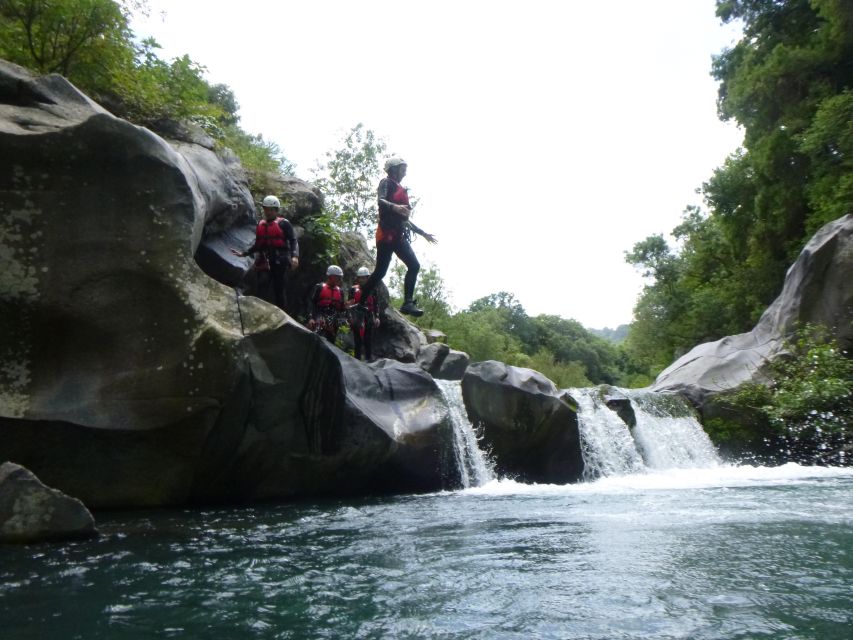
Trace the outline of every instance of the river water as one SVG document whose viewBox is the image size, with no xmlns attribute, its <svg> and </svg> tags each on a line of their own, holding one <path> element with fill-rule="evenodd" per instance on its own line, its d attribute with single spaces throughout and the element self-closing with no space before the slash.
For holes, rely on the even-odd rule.
<svg viewBox="0 0 853 640">
<path fill-rule="evenodd" d="M 462 490 L 425 495 L 218 509 L 195 509 L 95 514 L 102 535 L 93 541 L 0 548 L 0 638 L 224 638 L 364 638 L 757 639 L 848 639 L 853 625 L 853 470 L 789 465 L 775 468 L 732 466 L 679 452 L 688 436 L 672 438 L 678 449 L 665 455 L 647 443 L 639 448 L 642 466 L 631 452 L 630 471 L 572 485 L 526 485 L 498 478 Z M 664 460 L 669 468 L 657 468 L 648 460 Z"/>
</svg>

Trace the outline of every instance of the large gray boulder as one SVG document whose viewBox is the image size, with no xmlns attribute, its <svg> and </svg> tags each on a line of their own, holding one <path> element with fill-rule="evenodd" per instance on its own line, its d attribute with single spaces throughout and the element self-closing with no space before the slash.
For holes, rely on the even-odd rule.
<svg viewBox="0 0 853 640">
<path fill-rule="evenodd" d="M 245 248 L 253 242 L 256 223 L 256 214 L 246 175 L 236 156 L 227 149 L 217 152 L 204 146 L 183 141 L 169 140 L 170 144 L 187 162 L 198 181 L 198 190 L 203 200 L 204 222 L 195 253 L 196 262 L 208 275 L 229 286 L 239 286 L 248 268 L 252 262 L 252 258 L 239 258 L 231 252 L 232 248 Z"/>
<path fill-rule="evenodd" d="M 233 225 L 252 230 L 250 199 L 226 157 L 220 167 L 210 149 L 171 145 L 153 133 L 108 114 L 57 75 L 34 79 L 19 67 L 0 61 L 0 363 L 0 460 L 14 460 L 35 471 L 46 483 L 79 498 L 91 507 L 128 507 L 379 491 L 433 490 L 455 480 L 447 463 L 450 426 L 435 382 L 418 367 L 384 362 L 368 368 L 330 346 L 276 308 L 213 280 L 194 259 L 206 245 L 206 266 L 227 258 L 223 237 Z"/>
<path fill-rule="evenodd" d="M 684 393 L 695 405 L 701 407 L 712 397 L 734 389 L 748 382 L 765 380 L 764 371 L 768 363 L 783 352 L 785 339 L 790 336 L 799 323 L 817 323 L 829 328 L 845 350 L 853 346 L 853 270 L 853 215 L 849 214 L 822 227 L 811 239 L 787 273 L 782 292 L 764 313 L 751 331 L 697 346 L 662 372 L 650 389 L 656 391 Z"/>
<path fill-rule="evenodd" d="M 427 345 L 420 350 L 417 361 L 418 365 L 436 379 L 461 380 L 470 361 L 470 357 L 466 353 L 451 349 L 444 343 L 434 342 Z"/>
<path fill-rule="evenodd" d="M 78 500 L 46 486 L 30 471 L 19 465 L 6 461 L 0 467 L 0 543 L 29 543 L 90 537 L 97 534 L 93 517 L 86 507 Z"/>
<path fill-rule="evenodd" d="M 577 416 L 577 404 L 566 392 L 558 390 L 552 382 L 540 373 L 529 369 L 514 367 L 498 361 L 488 361 L 471 364 L 462 379 L 463 396 L 470 421 L 483 432 L 482 444 L 495 461 L 497 474 L 528 482 L 563 484 L 580 480 L 584 470 Z"/>
</svg>

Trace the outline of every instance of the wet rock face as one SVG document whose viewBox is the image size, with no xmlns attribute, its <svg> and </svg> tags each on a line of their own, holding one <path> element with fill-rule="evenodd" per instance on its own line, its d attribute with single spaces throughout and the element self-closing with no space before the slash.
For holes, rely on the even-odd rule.
<svg viewBox="0 0 853 640">
<path fill-rule="evenodd" d="M 228 158 L 221 160 L 204 146 L 171 145 L 149 131 L 109 115 L 60 77 L 32 78 L 16 66 L 0 62 L 0 460 L 15 460 L 36 472 L 45 482 L 83 500 L 90 507 L 160 505 L 389 490 L 399 491 L 441 488 L 447 417 L 434 382 L 419 369 L 397 364 L 371 367 L 355 363 L 267 303 L 238 293 L 205 274 L 194 257 L 228 281 L 223 234 L 253 232 L 251 202 Z"/>
<path fill-rule="evenodd" d="M 697 346 L 662 372 L 652 386 L 651 390 L 683 393 L 700 408 L 715 396 L 738 387 L 747 382 L 764 380 L 762 371 L 767 362 L 782 353 L 785 340 L 800 323 L 816 323 L 829 327 L 844 349 L 853 347 L 853 288 L 849 285 L 853 278 L 853 214 L 849 214 L 820 228 L 787 273 L 782 293 L 764 313 L 752 331 Z"/>
<path fill-rule="evenodd" d="M 615 413 L 629 428 L 633 429 L 636 425 L 636 415 L 632 404 L 630 398 L 617 388 L 609 385 L 601 385 L 600 387 L 604 404 Z"/>
<path fill-rule="evenodd" d="M 97 534 L 93 517 L 81 502 L 45 485 L 27 469 L 11 462 L 0 464 L 0 543 L 29 543 L 90 537 Z"/>
<path fill-rule="evenodd" d="M 462 380 L 463 397 L 470 420 L 475 426 L 483 430 L 483 447 L 490 451 L 495 460 L 498 474 L 527 482 L 548 483 L 566 483 L 580 480 L 583 472 L 583 463 L 575 402 L 555 387 L 552 382 L 537 372 L 504 364 L 495 360 L 470 364 Z"/>
</svg>

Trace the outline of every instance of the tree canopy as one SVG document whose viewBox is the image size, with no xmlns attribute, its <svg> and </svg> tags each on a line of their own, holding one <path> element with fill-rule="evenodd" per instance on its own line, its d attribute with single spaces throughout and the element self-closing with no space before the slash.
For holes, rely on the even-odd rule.
<svg viewBox="0 0 853 640">
<path fill-rule="evenodd" d="M 630 387 L 647 385 L 652 381 L 621 346 L 595 334 L 576 321 L 552 315 L 529 316 L 514 294 L 504 291 L 494 293 L 475 300 L 466 308 L 455 312 L 451 309 L 447 288 L 436 265 L 428 265 L 421 270 L 415 294 L 425 312 L 424 316 L 415 320 L 421 327 L 443 331 L 451 348 L 467 352 L 473 361 L 498 360 L 516 366 L 535 369 L 548 377 L 561 387 L 580 387 L 604 383 Z M 388 288 L 394 303 L 400 303 L 402 294 L 402 279 L 406 269 L 400 265 L 392 273 Z"/>
<path fill-rule="evenodd" d="M 66 0 L 62 2 L 41 0 L 0 0 L 0 47 L 3 57 L 41 73 L 60 73 L 73 81 L 98 82 L 98 75 L 108 75 L 114 66 L 127 61 L 132 55 L 127 6 L 108 0 Z"/>
<path fill-rule="evenodd" d="M 654 373 L 697 343 L 748 330 L 781 290 L 786 270 L 813 233 L 822 225 L 853 210 L 853 4 L 848 0 L 717 0 L 717 15 L 725 22 L 737 21 L 744 26 L 740 41 L 714 58 L 711 74 L 719 81 L 718 113 L 723 120 L 735 120 L 745 131 L 744 143 L 701 187 L 706 209 L 687 207 L 681 224 L 671 232 L 677 242 L 672 246 L 659 234 L 637 243 L 625 257 L 650 279 L 635 308 L 635 320 L 626 345 L 636 357 L 642 359 Z"/>
<path fill-rule="evenodd" d="M 315 182 L 325 194 L 325 206 L 336 227 L 343 231 L 353 231 L 368 232 L 377 222 L 378 211 L 376 189 L 381 177 L 380 164 L 385 155 L 387 146 L 384 140 L 359 122 L 344 137 L 340 148 L 325 153 L 325 162 L 313 171 L 317 177 Z"/>
<path fill-rule="evenodd" d="M 246 132 L 239 125 L 238 104 L 232 90 L 224 84 L 211 85 L 205 78 L 205 68 L 186 55 L 167 61 L 158 56 L 159 45 L 152 39 L 137 41 L 129 26 L 131 11 L 145 9 L 145 0 L 0 0 L 0 57 L 24 66 L 38 73 L 59 73 L 115 114 L 132 122 L 157 129 L 158 123 L 166 120 L 190 122 L 200 126 L 219 144 L 231 148 L 240 158 L 249 173 L 251 185 L 260 191 L 269 172 L 292 172 L 292 166 L 275 143 Z"/>
</svg>

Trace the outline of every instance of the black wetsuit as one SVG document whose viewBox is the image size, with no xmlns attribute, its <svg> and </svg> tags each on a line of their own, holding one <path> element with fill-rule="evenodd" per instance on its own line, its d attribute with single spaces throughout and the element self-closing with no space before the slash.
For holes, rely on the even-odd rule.
<svg viewBox="0 0 853 640">
<path fill-rule="evenodd" d="M 281 231 L 281 242 L 278 241 L 278 235 L 271 238 L 260 233 L 264 224 L 273 224 L 264 219 L 257 224 L 255 242 L 245 253 L 249 255 L 257 254 L 255 264 L 258 280 L 258 294 L 269 290 L 269 286 L 273 288 L 273 302 L 284 311 L 286 302 L 284 288 L 285 272 L 289 269 L 292 257 L 299 258 L 299 245 L 292 224 L 283 217 L 279 217 L 272 222 L 277 224 Z M 259 297 L 267 297 L 260 294 Z"/>
<path fill-rule="evenodd" d="M 404 280 L 404 297 L 406 301 L 412 300 L 420 265 L 411 247 L 409 240 L 409 231 L 404 220 L 392 211 L 389 203 L 409 206 L 408 195 L 403 187 L 392 179 L 387 177 L 381 180 L 378 189 L 378 202 L 379 222 L 376 234 L 376 267 L 362 289 L 365 296 L 369 296 L 378 283 L 386 274 L 393 255 L 397 255 L 408 269 Z"/>
<path fill-rule="evenodd" d="M 372 341 L 374 329 L 374 321 L 378 313 L 378 307 L 375 295 L 364 298 L 360 287 L 356 284 L 349 289 L 348 299 L 356 305 L 350 307 L 350 323 L 354 342 L 355 358 L 360 360 L 363 354 L 367 361 L 372 360 Z"/>
</svg>

